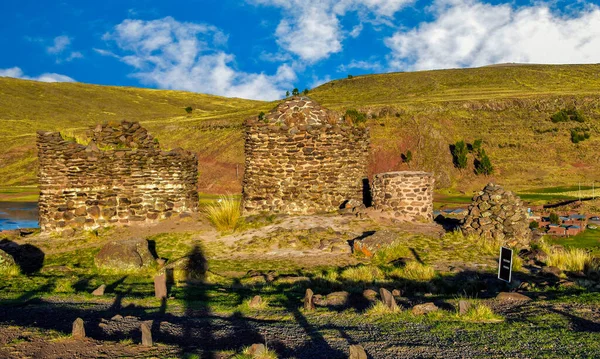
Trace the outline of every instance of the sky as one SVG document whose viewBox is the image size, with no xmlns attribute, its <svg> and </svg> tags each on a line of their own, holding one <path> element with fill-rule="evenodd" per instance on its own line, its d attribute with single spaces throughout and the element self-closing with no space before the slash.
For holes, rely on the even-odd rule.
<svg viewBox="0 0 600 359">
<path fill-rule="evenodd" d="M 265 100 L 278 100 L 294 88 L 310 89 L 330 80 L 363 74 L 453 68 L 475 67 L 507 62 L 560 64 L 575 63 L 600 63 L 600 4 L 596 1 L 555 1 L 401 0 L 170 0 L 107 0 L 101 1 L 1 0 L 0 13 L 4 15 L 0 27 L 0 75 L 47 82 L 72 81 L 95 84 L 183 90 L 232 97 Z"/>
</svg>

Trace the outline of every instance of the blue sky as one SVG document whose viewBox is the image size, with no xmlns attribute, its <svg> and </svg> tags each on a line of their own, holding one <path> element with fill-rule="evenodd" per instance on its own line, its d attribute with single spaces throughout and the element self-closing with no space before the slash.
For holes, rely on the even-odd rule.
<svg viewBox="0 0 600 359">
<path fill-rule="evenodd" d="M 161 1 L 155 0 L 55 1 L 0 1 L 0 13 L 5 14 L 0 26 L 0 49 L 0 75 L 43 81 L 75 81 L 98 84 L 187 90 L 226 96 L 271 100 L 283 97 L 286 90 L 311 88 L 331 79 L 360 74 L 478 66 L 508 62 L 533 63 L 600 63 L 600 8 L 597 2 L 576 1 L 528 2 L 521 1 L 433 0 L 231 0 Z"/>
</svg>

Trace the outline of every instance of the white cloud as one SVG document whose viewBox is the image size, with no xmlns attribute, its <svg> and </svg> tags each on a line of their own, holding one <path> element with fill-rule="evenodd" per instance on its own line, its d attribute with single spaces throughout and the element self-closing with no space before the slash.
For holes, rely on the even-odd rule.
<svg viewBox="0 0 600 359">
<path fill-rule="evenodd" d="M 64 61 L 69 62 L 75 59 L 83 58 L 83 54 L 78 51 L 67 51 L 71 45 L 72 41 L 71 37 L 64 35 L 53 38 L 53 45 L 46 48 L 47 53 L 51 54 L 56 56 L 56 62 L 60 63 Z"/>
<path fill-rule="evenodd" d="M 225 52 L 219 48 L 228 37 L 213 25 L 179 22 L 170 17 L 150 21 L 134 20 L 126 20 L 115 27 L 113 32 L 105 34 L 103 38 L 117 45 L 119 51 L 94 50 L 102 55 L 116 56 L 123 62 L 133 67 L 137 71 L 131 75 L 142 82 L 162 88 L 186 90 L 221 95 L 255 99 L 270 100 L 281 98 L 287 89 L 292 88 L 297 75 L 289 65 L 281 65 L 273 76 L 262 73 L 248 73 L 234 69 L 234 56 Z"/>
<path fill-rule="evenodd" d="M 74 82 L 75 80 L 68 76 L 60 74 L 54 73 L 44 73 L 37 77 L 26 76 L 23 72 L 19 67 L 12 67 L 14 68 L 0 69 L 0 77 L 8 77 L 45 82 Z"/>
<path fill-rule="evenodd" d="M 362 22 L 354 26 L 351 31 L 344 31 L 339 19 L 350 12 L 357 12 L 365 22 L 371 13 L 377 19 L 387 19 L 392 18 L 394 14 L 413 0 L 322 0 L 318 1 L 296 0 L 246 0 L 253 4 L 271 6 L 282 8 L 284 15 L 276 30 L 277 43 L 281 48 L 298 56 L 301 60 L 311 63 L 327 58 L 331 55 L 342 51 L 342 42 L 346 36 L 357 37 L 362 30 Z"/>
<path fill-rule="evenodd" d="M 522 7 L 514 9 L 508 4 L 492 5 L 472 0 L 442 0 L 434 3 L 435 20 L 427 23 L 421 23 L 417 28 L 406 31 L 400 31 L 384 41 L 392 51 L 390 58 L 390 67 L 395 69 L 412 70 L 481 66 L 490 64 L 511 62 L 524 63 L 593 63 L 600 62 L 600 8 L 593 5 L 588 6 L 569 17 L 554 13 L 544 4 Z"/>
<path fill-rule="evenodd" d="M 331 81 L 331 77 L 330 75 L 326 75 L 324 78 L 320 78 L 316 76 L 313 76 L 312 81 L 310 85 L 310 89 L 313 89 L 323 84 Z"/>
<path fill-rule="evenodd" d="M 47 47 L 47 52 L 51 54 L 58 54 L 64 51 L 71 43 L 71 38 L 63 35 L 64 36 L 59 36 L 53 39 L 53 46 L 51 46 Z"/>
</svg>

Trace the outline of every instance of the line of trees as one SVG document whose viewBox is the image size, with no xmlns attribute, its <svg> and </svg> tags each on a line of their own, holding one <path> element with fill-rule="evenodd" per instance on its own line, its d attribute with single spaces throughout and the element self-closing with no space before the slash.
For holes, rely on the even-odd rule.
<svg viewBox="0 0 600 359">
<path fill-rule="evenodd" d="M 486 153 L 482 146 L 482 139 L 477 139 L 471 144 L 466 143 L 464 140 L 457 141 L 455 144 L 450 146 L 453 159 L 453 163 L 455 167 L 461 170 L 467 168 L 469 160 L 468 157 L 469 153 L 472 153 L 474 157 L 474 170 L 477 175 L 490 175 L 494 173 L 494 168 L 489 157 Z"/>
</svg>

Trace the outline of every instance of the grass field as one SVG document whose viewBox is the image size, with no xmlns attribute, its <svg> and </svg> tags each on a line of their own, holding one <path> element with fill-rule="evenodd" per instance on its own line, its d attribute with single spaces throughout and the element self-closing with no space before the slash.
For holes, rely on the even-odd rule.
<svg viewBox="0 0 600 359">
<path fill-rule="evenodd" d="M 313 89 L 309 95 L 326 106 L 342 111 L 348 108 L 356 108 L 369 114 L 368 124 L 372 135 L 371 173 L 403 169 L 433 170 L 439 187 L 471 192 L 479 189 L 490 181 L 497 181 L 513 190 L 522 191 L 543 187 L 570 186 L 600 178 L 600 167 L 595 165 L 600 141 L 600 100 L 596 95 L 600 89 L 600 81 L 597 76 L 600 65 L 568 65 L 553 66 L 531 65 L 359 76 L 350 79 L 336 80 Z M 0 185 L 17 186 L 36 184 L 35 130 L 60 130 L 77 134 L 99 122 L 125 119 L 139 121 L 157 137 L 164 148 L 184 147 L 197 152 L 200 160 L 200 190 L 209 193 L 240 192 L 243 169 L 243 119 L 274 108 L 276 103 L 233 99 L 187 92 L 101 86 L 72 83 L 42 83 L 0 77 L 0 140 L 3 144 L 0 154 Z M 448 145 L 462 139 L 470 143 L 479 137 L 495 168 L 493 176 L 476 176 L 473 172 L 473 155 L 469 155 L 470 166 L 461 172 L 453 167 Z M 573 106 L 584 114 L 591 138 L 578 144 L 571 143 L 568 132 L 579 123 L 552 123 L 548 118 L 559 109 Z M 410 149 L 414 160 L 408 165 L 401 162 L 400 155 Z M 188 116 L 184 110 L 189 105 L 195 109 Z"/>
</svg>

